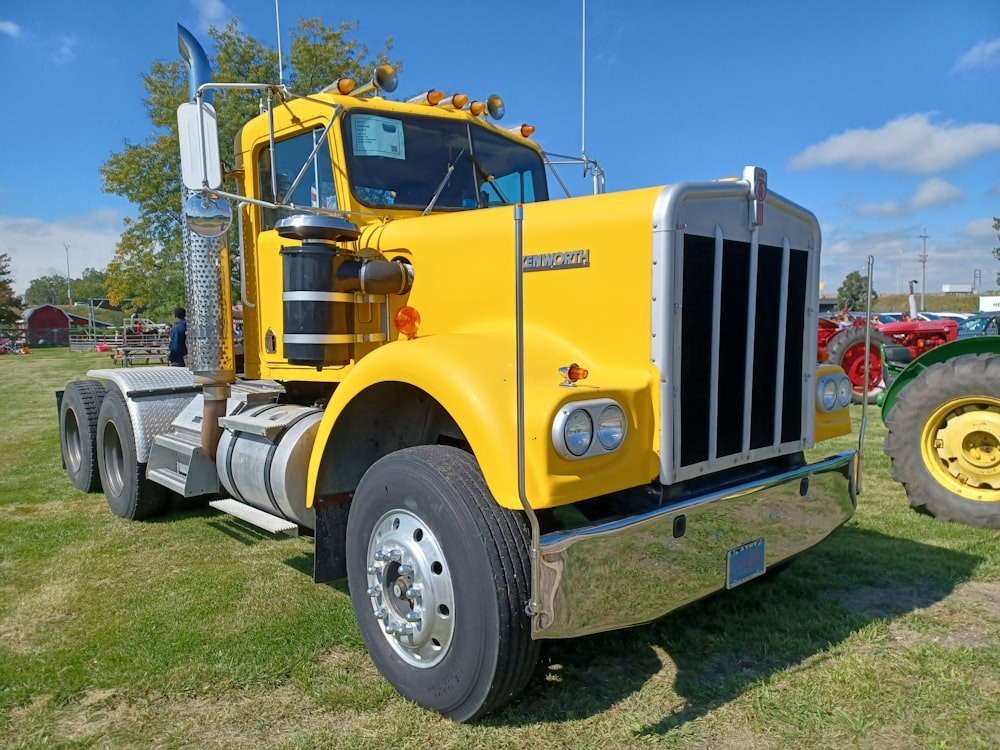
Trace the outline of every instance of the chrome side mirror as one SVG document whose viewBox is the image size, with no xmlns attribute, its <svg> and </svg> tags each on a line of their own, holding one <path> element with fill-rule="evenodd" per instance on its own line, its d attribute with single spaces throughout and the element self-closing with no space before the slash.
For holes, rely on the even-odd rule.
<svg viewBox="0 0 1000 750">
<path fill-rule="evenodd" d="M 210 238 L 219 236 L 227 232 L 232 222 L 232 213 L 229 205 L 226 200 L 207 191 L 203 191 L 189 197 L 184 204 L 184 217 L 188 227 L 198 235 Z"/>
</svg>

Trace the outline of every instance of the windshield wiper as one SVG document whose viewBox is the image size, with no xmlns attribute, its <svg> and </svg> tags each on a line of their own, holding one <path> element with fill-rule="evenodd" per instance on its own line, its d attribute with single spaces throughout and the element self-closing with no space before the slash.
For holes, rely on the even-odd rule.
<svg viewBox="0 0 1000 750">
<path fill-rule="evenodd" d="M 425 216 L 431 212 L 451 176 L 454 171 L 458 161 L 466 152 L 464 147 L 455 159 L 448 167 L 442 179 L 438 185 L 430 201 L 421 214 Z"/>
<path fill-rule="evenodd" d="M 510 205 L 510 201 L 505 196 L 495 183 L 494 176 L 488 173 L 477 158 L 474 153 L 470 152 L 469 157 L 475 167 L 477 172 L 482 179 L 489 184 L 503 205 Z"/>
</svg>

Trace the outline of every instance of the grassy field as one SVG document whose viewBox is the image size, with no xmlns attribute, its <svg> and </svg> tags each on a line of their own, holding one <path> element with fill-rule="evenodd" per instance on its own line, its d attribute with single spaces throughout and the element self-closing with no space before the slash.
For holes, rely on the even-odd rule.
<svg viewBox="0 0 1000 750">
<path fill-rule="evenodd" d="M 0 744 L 4 748 L 532 748 L 875 748 L 995 748 L 1000 746 L 1000 533 L 939 523 L 908 508 L 902 490 L 891 482 L 881 444 L 884 431 L 876 411 L 869 414 L 864 493 L 855 519 L 786 570 L 632 630 L 546 644 L 535 675 L 522 699 L 476 726 L 455 725 L 402 700 L 374 669 L 360 641 L 344 583 L 312 584 L 309 540 L 269 537 L 209 510 L 178 512 L 153 522 L 131 523 L 112 517 L 102 497 L 73 490 L 61 469 L 54 391 L 92 367 L 108 365 L 107 355 L 59 350 L 0 357 L 0 392 L 9 410 L 0 435 Z"/>
</svg>

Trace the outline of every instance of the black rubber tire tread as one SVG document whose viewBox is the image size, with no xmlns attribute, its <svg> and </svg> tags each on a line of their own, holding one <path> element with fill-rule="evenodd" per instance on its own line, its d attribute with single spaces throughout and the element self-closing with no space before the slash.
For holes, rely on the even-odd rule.
<svg viewBox="0 0 1000 750">
<path fill-rule="evenodd" d="M 162 514 L 167 507 L 169 494 L 167 488 L 146 479 L 146 464 L 138 462 L 133 427 L 124 397 L 116 387 L 107 391 L 99 412 L 97 430 L 97 449 L 100 477 L 109 507 L 116 516 L 130 520 L 148 519 Z M 118 461 L 114 454 L 114 444 L 107 445 L 111 431 L 116 432 L 121 450 L 120 463 L 120 475 L 109 479 L 109 471 L 114 471 L 108 461 Z"/>
<path fill-rule="evenodd" d="M 865 337 L 865 327 L 854 326 L 843 330 L 834 336 L 827 344 L 828 363 L 840 366 L 845 353 L 853 347 L 859 344 L 863 345 Z M 883 345 L 891 345 L 892 341 L 889 337 L 874 328 L 871 333 L 871 340 L 870 344 L 878 353 Z M 884 388 L 884 377 L 880 384 L 868 392 L 868 403 L 874 403 L 876 397 Z M 852 389 L 852 403 L 859 404 L 863 403 L 864 394 Z"/>
<path fill-rule="evenodd" d="M 403 696 L 456 722 L 474 721 L 506 705 L 523 690 L 537 665 L 540 643 L 531 638 L 531 620 L 524 610 L 530 595 L 530 532 L 523 514 L 499 507 L 489 491 L 475 457 L 466 452 L 449 446 L 418 446 L 394 452 L 376 462 L 363 477 L 355 494 L 348 522 L 347 549 L 348 580 L 358 623 L 375 665 Z M 448 664 L 421 670 L 402 664 L 386 643 L 372 614 L 370 601 L 367 595 L 366 554 L 371 529 L 361 527 L 362 505 L 386 495 L 386 486 L 378 487 L 387 465 L 412 477 L 418 472 L 424 477 L 437 475 L 441 484 L 439 515 L 448 514 L 464 538 L 479 541 L 493 580 L 472 583 L 496 592 L 497 635 L 496 646 L 495 667 L 491 677 L 474 669 L 473 681 L 460 698 L 439 700 L 432 690 L 421 689 L 420 678 L 435 678 L 432 671 Z M 471 573 L 475 566 L 471 560 L 460 559 L 464 572 Z M 443 523 L 441 518 L 422 517 L 427 524 Z M 435 530 L 444 545 L 452 540 Z M 410 682 L 396 680 L 396 670 Z M 376 517 L 388 508 L 379 506 Z M 470 665 L 461 665 L 468 674 Z M 455 580 L 457 586 L 468 579 Z"/>
<path fill-rule="evenodd" d="M 936 409 L 950 401 L 976 394 L 992 394 L 1000 398 L 1000 354 L 972 354 L 961 356 L 930 366 L 900 391 L 893 407 L 885 417 L 887 432 L 884 442 L 884 451 L 890 457 L 892 478 L 903 485 L 911 506 L 942 521 L 953 521 L 981 528 L 1000 528 L 1000 502 L 986 502 L 963 498 L 938 481 L 925 466 L 921 451 L 921 436 L 926 422 Z"/>
<path fill-rule="evenodd" d="M 90 493 L 101 491 L 101 482 L 97 459 L 96 431 L 99 411 L 105 392 L 104 386 L 97 380 L 82 380 L 69 382 L 64 390 L 60 408 L 60 438 L 63 462 L 72 485 L 81 491 Z M 67 433 L 67 426 L 72 419 L 79 442 L 79 460 L 75 462 L 72 449 L 67 442 L 71 439 Z"/>
</svg>

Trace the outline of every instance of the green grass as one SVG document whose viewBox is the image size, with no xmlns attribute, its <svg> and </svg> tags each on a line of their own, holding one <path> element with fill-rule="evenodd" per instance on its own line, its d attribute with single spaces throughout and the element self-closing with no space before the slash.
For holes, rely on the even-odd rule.
<svg viewBox="0 0 1000 750">
<path fill-rule="evenodd" d="M 74 491 L 61 469 L 54 392 L 92 367 L 109 365 L 107 355 L 49 350 L 0 358 L 0 390 L 8 410 L 0 437 L 0 746 L 14 748 L 395 748 L 608 748 L 653 746 L 671 748 L 995 748 L 1000 740 L 1000 532 L 943 524 L 909 510 L 902 490 L 890 481 L 878 411 L 869 411 L 863 496 L 855 519 L 779 575 L 697 603 L 645 627 L 544 645 L 542 661 L 521 700 L 475 726 L 455 725 L 402 700 L 375 671 L 361 643 L 344 584 L 313 585 L 310 541 L 266 536 L 208 510 L 186 511 L 147 523 L 127 523 L 109 514 L 102 496 Z"/>
</svg>

